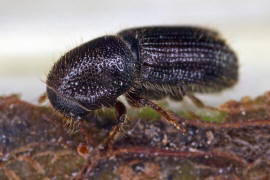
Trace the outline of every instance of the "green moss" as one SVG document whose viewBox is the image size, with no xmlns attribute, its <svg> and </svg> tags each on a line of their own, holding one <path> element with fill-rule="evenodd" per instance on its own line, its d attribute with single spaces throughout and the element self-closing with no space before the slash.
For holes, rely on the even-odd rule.
<svg viewBox="0 0 270 180">
<path fill-rule="evenodd" d="M 224 112 L 218 112 L 220 113 L 211 114 L 210 116 L 208 115 L 201 115 L 199 116 L 202 121 L 209 122 L 218 122 L 220 123 L 224 121 L 222 120 L 226 117 L 226 113 Z"/>
<path fill-rule="evenodd" d="M 191 116 L 190 112 L 186 111 L 179 111 L 177 112 L 176 113 L 176 114 L 182 117 L 190 119 L 195 119 Z"/>
<path fill-rule="evenodd" d="M 137 113 L 137 117 L 144 119 L 153 121 L 156 120 L 160 119 L 161 117 L 161 115 L 151 108 L 150 107 L 146 107 L 144 108 Z"/>
<path fill-rule="evenodd" d="M 113 108 L 104 108 L 100 109 L 96 111 L 95 112 L 96 115 L 104 118 L 112 118 L 113 117 L 114 119 L 115 115 L 115 112 Z"/>
<path fill-rule="evenodd" d="M 198 119 L 193 116 L 192 117 L 192 113 L 194 113 L 194 115 L 198 117 L 201 121 L 208 122 L 223 122 L 223 121 L 226 116 L 226 112 L 224 112 L 220 111 L 220 112 L 215 111 L 211 111 L 207 110 L 209 111 L 205 111 L 198 113 L 185 111 L 181 111 L 177 112 L 178 115 L 185 118 L 192 119 Z"/>
<path fill-rule="evenodd" d="M 176 114 L 182 117 L 190 119 L 199 119 L 206 122 L 222 122 L 225 117 L 226 117 L 226 113 L 224 112 L 213 111 L 206 109 L 196 109 L 200 111 L 199 112 L 187 111 L 180 111 L 176 112 Z M 128 117 L 131 118 L 140 118 L 145 119 L 151 121 L 159 120 L 161 117 L 161 115 L 150 107 L 138 108 L 134 108 L 132 107 L 128 109 Z M 101 117 L 110 119 L 111 118 L 115 118 L 115 114 L 114 109 L 110 108 L 104 108 L 100 110 L 97 110 L 95 113 L 96 115 Z M 162 101 L 158 102 L 159 107 L 160 106 L 164 109 L 168 109 L 168 103 L 165 101 Z"/>
</svg>

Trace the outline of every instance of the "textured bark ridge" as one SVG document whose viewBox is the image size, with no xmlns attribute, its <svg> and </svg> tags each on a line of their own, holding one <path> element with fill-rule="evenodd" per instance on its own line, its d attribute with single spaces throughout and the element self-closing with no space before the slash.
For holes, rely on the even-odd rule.
<svg viewBox="0 0 270 180">
<path fill-rule="evenodd" d="M 107 136 L 115 118 L 110 110 L 100 111 L 96 114 L 89 114 L 85 122 L 73 125 L 78 132 L 71 134 L 66 130 L 67 123 L 49 107 L 33 105 L 20 100 L 15 94 L 7 97 L 0 97 L 0 180 L 13 179 L 17 180 L 22 179 L 121 179 L 166 179 L 170 180 L 179 179 L 268 179 L 270 172 L 270 91 L 254 99 L 245 97 L 238 101 L 229 101 L 218 108 L 226 114 L 220 123 L 205 122 L 192 115 L 193 119 L 189 118 L 181 118 L 177 116 L 179 121 L 185 124 L 187 128 L 187 133 L 183 134 L 164 121 L 157 120 L 159 116 L 153 115 L 154 120 L 148 117 L 129 116 L 129 120 L 114 143 L 112 151 L 106 152 L 93 150 Z M 135 114 L 133 109 L 128 113 Z M 101 124 L 105 118 L 107 123 Z"/>
</svg>

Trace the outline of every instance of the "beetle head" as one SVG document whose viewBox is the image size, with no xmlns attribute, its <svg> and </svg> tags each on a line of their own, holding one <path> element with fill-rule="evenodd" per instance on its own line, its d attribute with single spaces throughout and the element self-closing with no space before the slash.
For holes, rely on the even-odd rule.
<svg viewBox="0 0 270 180">
<path fill-rule="evenodd" d="M 136 61 L 126 44 L 118 38 L 114 36 L 106 36 L 90 41 L 75 48 L 68 52 L 57 61 L 49 73 L 46 84 L 47 84 L 47 91 L 48 97 L 53 107 L 67 117 L 82 117 L 88 113 L 88 111 L 98 109 L 104 106 L 110 107 L 114 105 L 116 99 L 122 94 L 128 91 L 134 81 L 135 77 Z"/>
</svg>

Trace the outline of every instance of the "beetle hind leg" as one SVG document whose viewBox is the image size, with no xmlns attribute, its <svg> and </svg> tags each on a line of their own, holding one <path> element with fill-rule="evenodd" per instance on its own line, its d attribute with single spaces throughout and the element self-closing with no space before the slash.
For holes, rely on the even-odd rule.
<svg viewBox="0 0 270 180">
<path fill-rule="evenodd" d="M 217 108 L 212 106 L 205 105 L 199 98 L 197 98 L 194 94 L 188 93 L 186 94 L 189 99 L 198 107 L 200 108 L 204 108 L 209 110 L 216 111 L 220 112 L 221 111 Z"/>
</svg>

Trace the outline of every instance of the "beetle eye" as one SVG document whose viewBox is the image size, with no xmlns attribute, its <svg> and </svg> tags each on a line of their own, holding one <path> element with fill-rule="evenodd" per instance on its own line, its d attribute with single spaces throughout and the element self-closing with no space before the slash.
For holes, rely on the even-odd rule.
<svg viewBox="0 0 270 180">
<path fill-rule="evenodd" d="M 47 94 L 50 101 L 52 105 L 56 110 L 60 112 L 66 117 L 70 118 L 80 119 L 88 114 L 89 110 L 88 110 L 82 105 L 77 102 L 67 98 L 63 96 L 58 93 L 53 89 L 49 87 L 47 87 Z"/>
</svg>

